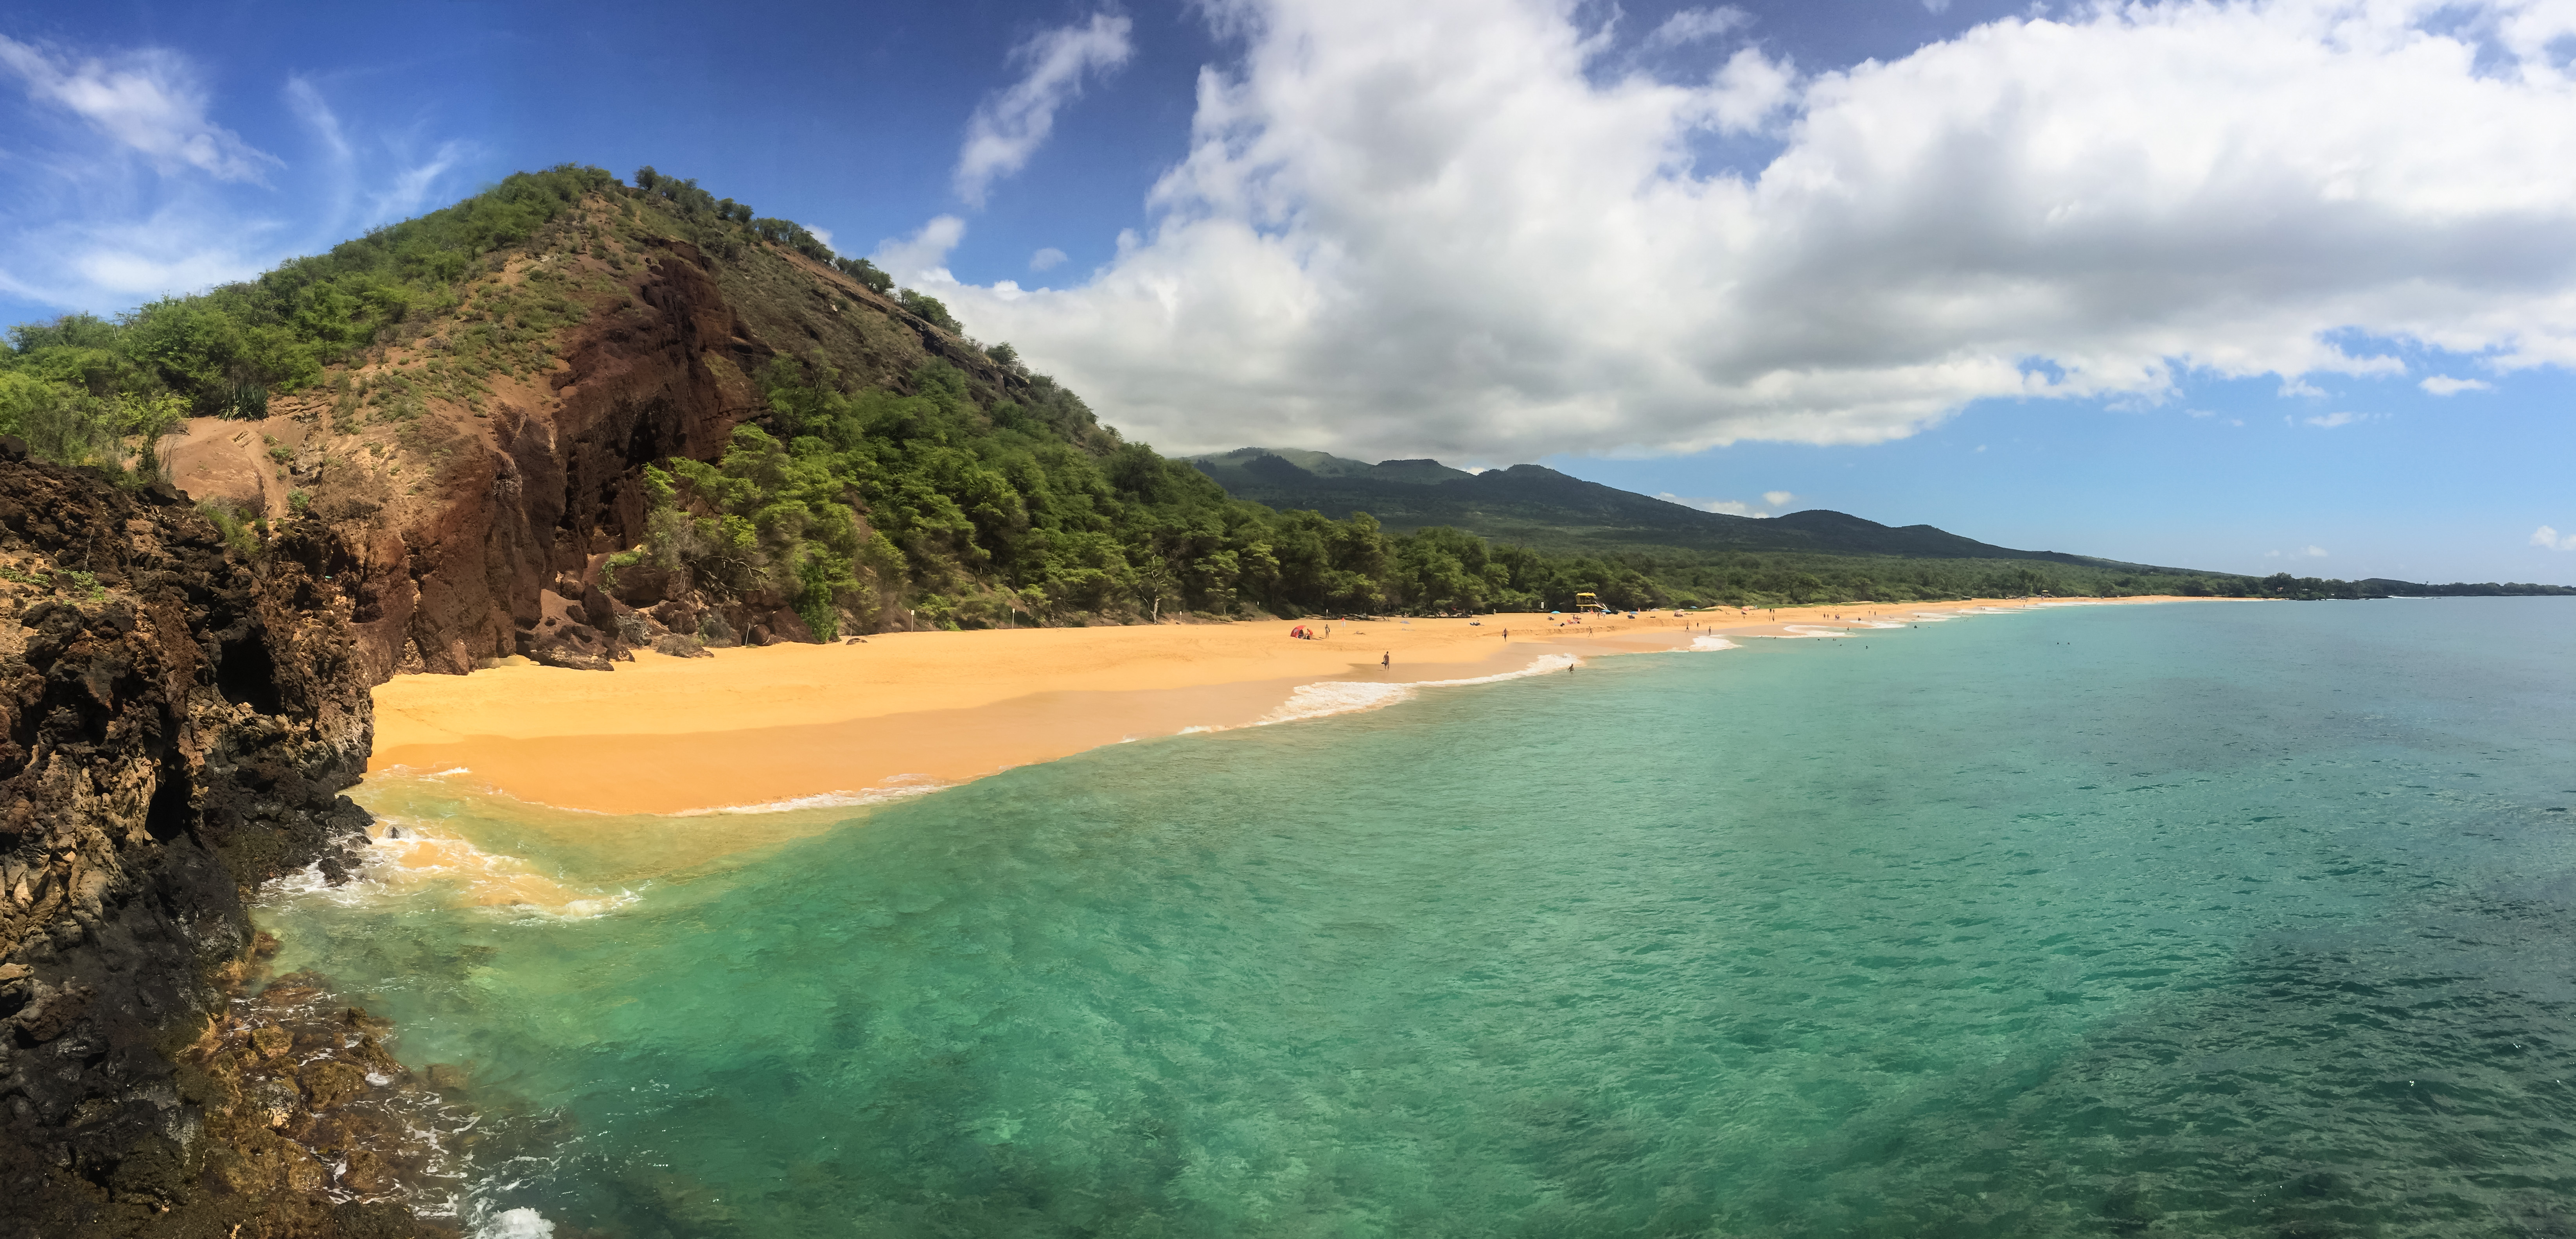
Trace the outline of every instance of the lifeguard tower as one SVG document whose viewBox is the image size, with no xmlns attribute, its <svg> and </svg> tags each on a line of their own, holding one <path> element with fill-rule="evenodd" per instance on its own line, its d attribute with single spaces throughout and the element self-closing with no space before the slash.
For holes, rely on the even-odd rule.
<svg viewBox="0 0 2576 1239">
<path fill-rule="evenodd" d="M 1574 609 L 1578 614 L 1589 613 L 1607 614 L 1609 609 L 1599 601 L 1596 594 L 1591 592 L 1578 592 L 1575 596 Z"/>
</svg>

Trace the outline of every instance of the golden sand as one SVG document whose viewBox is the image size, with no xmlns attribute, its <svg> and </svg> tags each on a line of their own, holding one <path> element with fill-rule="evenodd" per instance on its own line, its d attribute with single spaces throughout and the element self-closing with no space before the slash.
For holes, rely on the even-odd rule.
<svg viewBox="0 0 2576 1239">
<path fill-rule="evenodd" d="M 1699 635 L 1796 635 L 1790 627 L 2033 604 L 2020 599 L 1960 603 L 1852 605 L 1605 617 L 1574 625 L 1540 614 L 1330 623 L 1326 639 L 1293 639 L 1292 628 L 1327 629 L 1322 621 L 1260 622 L 882 634 L 859 643 L 718 650 L 710 659 L 676 659 L 643 651 L 608 674 L 509 664 L 463 676 L 403 675 L 375 689 L 376 742 L 369 770 L 471 771 L 460 779 L 526 801 L 609 814 L 662 814 L 945 785 L 1134 738 L 1252 724 L 1280 709 L 1300 685 L 1326 681 L 1409 684 L 1516 672 L 1544 654 L 1591 656 L 1683 648 Z"/>
</svg>

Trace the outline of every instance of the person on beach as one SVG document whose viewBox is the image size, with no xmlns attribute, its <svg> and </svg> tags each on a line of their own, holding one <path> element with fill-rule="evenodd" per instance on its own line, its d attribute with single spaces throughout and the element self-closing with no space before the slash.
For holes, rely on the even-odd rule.
<svg viewBox="0 0 2576 1239">
<path fill-rule="evenodd" d="M 1391 651 L 1382 654 L 1382 667 L 1391 668 Z"/>
</svg>

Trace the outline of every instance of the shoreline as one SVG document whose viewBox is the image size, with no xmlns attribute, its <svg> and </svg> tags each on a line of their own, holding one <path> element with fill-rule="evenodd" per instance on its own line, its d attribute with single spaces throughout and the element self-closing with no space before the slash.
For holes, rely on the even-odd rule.
<svg viewBox="0 0 2576 1239">
<path fill-rule="evenodd" d="M 1293 640 L 1288 631 L 1316 620 L 876 634 L 861 643 L 724 649 L 703 660 L 644 653 L 609 674 L 510 663 L 464 676 L 404 675 L 375 688 L 376 741 L 367 776 L 442 775 L 532 805 L 587 814 L 683 816 L 864 804 L 940 788 L 1121 742 L 1378 708 L 1413 696 L 1419 686 L 1500 679 L 1560 669 L 1592 657 L 1687 650 L 1698 637 L 1817 639 L 1957 616 L 2072 606 L 2215 600 L 2157 597 L 1830 605 L 1732 613 L 1641 613 L 1576 624 L 1531 614 L 1332 623 L 1330 639 Z"/>
</svg>

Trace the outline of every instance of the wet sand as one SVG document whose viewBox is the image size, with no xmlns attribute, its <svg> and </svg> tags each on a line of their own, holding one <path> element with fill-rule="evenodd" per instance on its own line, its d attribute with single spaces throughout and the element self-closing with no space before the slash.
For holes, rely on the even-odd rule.
<svg viewBox="0 0 2576 1239">
<path fill-rule="evenodd" d="M 1274 720 L 1297 697 L 1300 709 L 1362 708 L 1402 698 L 1401 685 L 1514 675 L 1538 662 L 1687 648 L 1696 637 L 1826 637 L 1853 623 L 1904 623 L 1914 616 L 2044 606 L 2017 599 L 1959 603 L 1855 605 L 1609 617 L 1572 624 L 1540 614 L 1331 623 L 1328 640 L 1294 640 L 1291 628 L 1324 629 L 1315 621 L 883 634 L 857 644 L 771 646 L 682 660 L 643 651 L 611 673 L 570 671 L 514 661 L 466 676 L 405 675 L 375 689 L 377 737 L 369 771 L 467 771 L 448 778 L 534 803 L 607 814 L 667 814 L 868 800 L 969 779 L 1130 739 Z M 1303 694 L 1300 686 L 1357 685 Z"/>
</svg>

